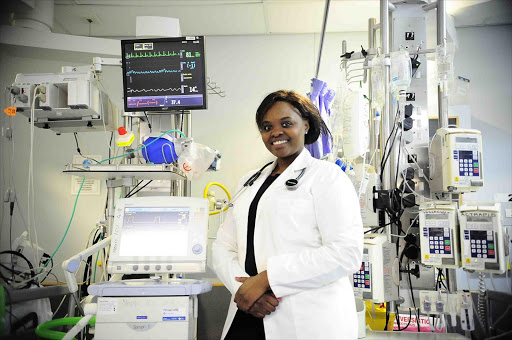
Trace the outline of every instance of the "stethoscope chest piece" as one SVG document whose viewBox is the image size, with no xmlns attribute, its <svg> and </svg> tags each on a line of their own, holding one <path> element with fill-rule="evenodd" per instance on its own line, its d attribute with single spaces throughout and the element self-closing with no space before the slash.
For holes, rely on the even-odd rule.
<svg viewBox="0 0 512 340">
<path fill-rule="evenodd" d="M 297 189 L 298 181 L 297 179 L 288 179 L 285 183 L 287 189 L 291 190 L 295 190 Z"/>
</svg>

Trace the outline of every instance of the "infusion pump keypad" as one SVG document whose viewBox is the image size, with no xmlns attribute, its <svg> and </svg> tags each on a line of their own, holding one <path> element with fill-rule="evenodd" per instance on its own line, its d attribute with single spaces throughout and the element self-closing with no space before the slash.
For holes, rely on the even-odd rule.
<svg viewBox="0 0 512 340">
<path fill-rule="evenodd" d="M 495 259 L 495 244 L 492 230 L 464 230 L 465 241 L 470 241 L 471 253 L 471 258 L 484 258 Z"/>
<path fill-rule="evenodd" d="M 458 170 L 459 176 L 476 177 L 480 177 L 480 165 L 478 155 L 478 150 L 469 151 L 471 150 L 454 150 L 454 159 L 458 162 L 459 172 Z"/>
<path fill-rule="evenodd" d="M 426 224 L 428 226 L 423 229 L 424 236 L 428 236 L 429 252 L 431 254 L 452 254 L 452 244 L 450 234 L 450 228 L 448 227 L 449 221 L 443 221 L 431 222 L 427 221 Z M 443 227 L 428 227 L 429 224 Z"/>
<path fill-rule="evenodd" d="M 371 287 L 371 273 L 370 275 L 371 269 L 369 259 L 367 254 L 363 255 L 363 261 L 360 268 L 357 272 L 353 274 L 353 280 L 354 288 L 366 289 L 370 289 Z"/>
</svg>

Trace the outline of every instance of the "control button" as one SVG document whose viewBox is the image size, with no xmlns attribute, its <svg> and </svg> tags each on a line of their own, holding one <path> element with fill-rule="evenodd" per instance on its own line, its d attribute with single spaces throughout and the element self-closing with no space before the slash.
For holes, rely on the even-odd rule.
<svg viewBox="0 0 512 340">
<path fill-rule="evenodd" d="M 132 269 L 135 271 L 139 270 L 138 269 L 138 265 L 133 265 Z"/>
<path fill-rule="evenodd" d="M 172 265 L 167 265 L 166 268 L 168 270 L 172 270 Z"/>
<path fill-rule="evenodd" d="M 494 249 L 494 244 L 493 243 L 489 243 L 488 245 L 487 243 L 488 249 Z"/>
<path fill-rule="evenodd" d="M 489 250 L 488 253 L 489 256 L 493 256 L 494 254 L 494 250 Z"/>
<path fill-rule="evenodd" d="M 160 265 L 156 265 L 155 268 L 156 271 L 160 271 L 161 270 L 161 266 Z"/>
<path fill-rule="evenodd" d="M 445 246 L 445 250 L 448 251 L 450 251 L 451 247 L 450 249 L 450 246 Z"/>
<path fill-rule="evenodd" d="M 197 244 L 193 246 L 192 251 L 195 254 L 200 254 L 202 252 L 203 248 L 200 244 Z"/>
<path fill-rule="evenodd" d="M 144 270 L 148 271 L 150 268 L 150 266 L 149 265 L 145 265 L 144 268 Z"/>
</svg>

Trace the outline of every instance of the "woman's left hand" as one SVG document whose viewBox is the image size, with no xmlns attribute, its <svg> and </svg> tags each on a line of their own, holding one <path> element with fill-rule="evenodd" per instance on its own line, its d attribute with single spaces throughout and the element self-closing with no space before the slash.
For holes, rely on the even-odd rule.
<svg viewBox="0 0 512 340">
<path fill-rule="evenodd" d="M 238 290 L 235 295 L 234 300 L 240 310 L 247 312 L 258 299 L 270 288 L 267 276 L 267 272 L 264 271 L 253 277 L 245 278 L 240 277 L 234 278 L 239 282 L 243 283 Z"/>
</svg>

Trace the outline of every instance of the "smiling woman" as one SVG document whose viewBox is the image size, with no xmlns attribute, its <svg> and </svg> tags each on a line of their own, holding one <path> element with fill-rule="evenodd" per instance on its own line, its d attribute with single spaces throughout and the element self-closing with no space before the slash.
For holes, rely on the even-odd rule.
<svg viewBox="0 0 512 340">
<path fill-rule="evenodd" d="M 336 165 L 313 158 L 303 145 L 315 142 L 322 131 L 329 133 L 316 108 L 310 100 L 293 91 L 277 91 L 268 95 L 257 109 L 256 120 L 264 145 L 277 158 L 270 166 L 248 173 L 240 182 L 239 188 L 252 181 L 238 198 L 218 232 L 213 248 L 213 266 L 218 276 L 233 295 L 223 332 L 223 339 L 353 339 L 357 337 L 357 323 L 354 297 L 348 277 L 361 266 L 363 240 L 362 225 L 357 196 L 349 179 Z M 290 179 L 294 180 L 293 191 L 289 187 Z"/>
</svg>

